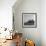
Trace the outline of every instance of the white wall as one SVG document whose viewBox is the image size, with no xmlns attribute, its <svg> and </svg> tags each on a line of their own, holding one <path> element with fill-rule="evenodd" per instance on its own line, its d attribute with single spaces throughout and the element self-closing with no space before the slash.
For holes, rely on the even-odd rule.
<svg viewBox="0 0 46 46">
<path fill-rule="evenodd" d="M 41 46 L 41 25 L 40 27 L 41 23 L 41 19 L 40 21 L 41 17 L 41 1 L 39 0 L 23 0 L 20 4 L 19 6 L 18 4 L 16 8 L 16 5 L 14 5 L 13 10 L 14 14 L 15 18 L 14 16 L 15 22 L 15 29 L 19 31 L 17 32 L 23 32 L 24 36 L 23 34 L 24 38 L 27 38 L 35 41 L 36 46 Z M 37 13 L 37 28 L 22 28 L 22 14 L 23 12 L 32 13 Z M 18 2 L 20 2 L 19 0 Z M 16 4 L 17 4 L 17 3 L 16 2 Z"/>
<path fill-rule="evenodd" d="M 46 46 L 46 0 L 42 0 L 41 3 L 41 23 L 40 21 L 41 25 L 40 24 L 41 28 L 41 36 L 42 40 L 41 38 L 42 42 L 42 46 Z"/>
<path fill-rule="evenodd" d="M 0 0 L 0 27 L 6 27 L 10 29 L 12 28 L 12 7 L 16 1 L 17 0 Z"/>
</svg>

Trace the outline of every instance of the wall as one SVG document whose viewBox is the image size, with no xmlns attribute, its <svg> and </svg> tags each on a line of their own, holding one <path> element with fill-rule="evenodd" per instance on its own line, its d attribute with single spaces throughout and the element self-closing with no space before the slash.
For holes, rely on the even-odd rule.
<svg viewBox="0 0 46 46">
<path fill-rule="evenodd" d="M 42 46 L 46 46 L 46 0 L 42 0 L 41 3 L 41 20 L 40 18 L 41 22 L 40 23 L 42 24 L 40 25 L 41 27 L 41 34 Z"/>
<path fill-rule="evenodd" d="M 13 4 L 17 1 L 15 0 L 0 0 L 0 27 L 6 27 L 10 29 L 12 29 L 12 8 Z"/>
<path fill-rule="evenodd" d="M 36 46 L 41 46 L 41 19 L 40 21 L 41 17 L 41 1 L 39 0 L 24 0 L 20 3 L 19 4 L 18 6 L 17 3 L 13 6 L 13 10 L 15 22 L 14 21 L 15 26 L 15 30 L 19 31 L 17 32 L 22 32 L 23 34 L 23 36 L 26 40 L 26 38 L 29 39 L 33 40 L 35 42 Z M 37 13 L 37 28 L 22 28 L 22 14 L 23 12 L 32 13 Z M 18 2 L 20 2 L 19 0 Z M 16 6 L 17 4 L 17 8 Z"/>
</svg>

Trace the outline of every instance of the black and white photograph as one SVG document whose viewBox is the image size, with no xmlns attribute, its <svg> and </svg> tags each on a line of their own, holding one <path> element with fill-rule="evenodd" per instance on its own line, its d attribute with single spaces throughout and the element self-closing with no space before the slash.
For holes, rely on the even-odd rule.
<svg viewBox="0 0 46 46">
<path fill-rule="evenodd" d="M 37 26 L 37 13 L 22 13 L 22 27 L 27 27 L 36 28 Z"/>
</svg>

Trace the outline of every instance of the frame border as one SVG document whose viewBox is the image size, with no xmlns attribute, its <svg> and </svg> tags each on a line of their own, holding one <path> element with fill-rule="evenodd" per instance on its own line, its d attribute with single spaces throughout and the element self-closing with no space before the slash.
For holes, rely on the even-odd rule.
<svg viewBox="0 0 46 46">
<path fill-rule="evenodd" d="M 37 28 L 37 13 L 22 13 L 22 28 Z M 36 19 L 36 23 L 35 27 L 24 27 L 23 24 L 23 14 L 35 14 L 36 18 L 34 19 Z"/>
</svg>

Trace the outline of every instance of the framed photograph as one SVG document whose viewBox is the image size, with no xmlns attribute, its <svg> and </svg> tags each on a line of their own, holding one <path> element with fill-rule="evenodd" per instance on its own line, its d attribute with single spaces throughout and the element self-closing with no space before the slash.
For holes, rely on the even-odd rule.
<svg viewBox="0 0 46 46">
<path fill-rule="evenodd" d="M 36 28 L 37 26 L 37 13 L 22 13 L 22 27 L 29 28 Z"/>
</svg>

